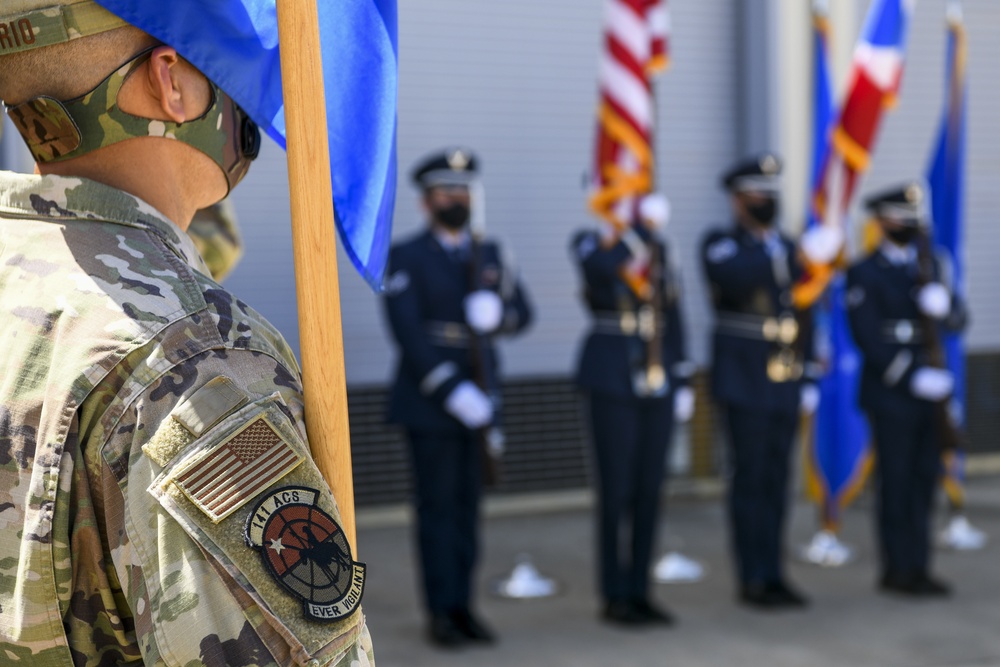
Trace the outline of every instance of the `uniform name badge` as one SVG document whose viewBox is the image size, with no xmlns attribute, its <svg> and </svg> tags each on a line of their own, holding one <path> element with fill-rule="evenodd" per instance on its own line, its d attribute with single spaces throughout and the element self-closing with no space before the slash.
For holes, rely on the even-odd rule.
<svg viewBox="0 0 1000 667">
<path fill-rule="evenodd" d="M 302 601 L 305 616 L 315 621 L 332 622 L 350 615 L 358 608 L 364 591 L 366 565 L 353 560 L 349 544 L 343 531 L 330 515 L 317 505 L 318 491 L 304 487 L 286 487 L 274 491 L 261 500 L 247 519 L 245 537 L 247 544 L 259 551 L 266 569 L 285 590 Z"/>
</svg>

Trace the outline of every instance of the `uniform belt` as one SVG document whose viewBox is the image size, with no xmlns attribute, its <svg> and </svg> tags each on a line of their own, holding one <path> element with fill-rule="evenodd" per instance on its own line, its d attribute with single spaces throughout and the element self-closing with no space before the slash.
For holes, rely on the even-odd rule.
<svg viewBox="0 0 1000 667">
<path fill-rule="evenodd" d="M 882 323 L 882 330 L 885 341 L 890 343 L 911 344 L 918 344 L 923 342 L 924 336 L 924 328 L 922 323 L 914 320 L 901 319 L 899 320 L 887 320 Z"/>
<path fill-rule="evenodd" d="M 592 313 L 592 333 L 611 335 L 638 336 L 646 340 L 651 340 L 656 331 L 664 331 L 666 320 L 662 315 L 656 314 L 656 316 L 651 308 L 634 311 L 596 311 Z"/>
<path fill-rule="evenodd" d="M 794 343 L 798 339 L 799 329 L 798 321 L 791 315 L 777 317 L 765 316 L 727 311 L 720 311 L 716 317 L 716 331 L 721 334 L 736 337 L 769 342 L 777 342 L 787 345 Z"/>
<path fill-rule="evenodd" d="M 430 321 L 425 323 L 425 331 L 430 339 L 431 343 L 443 347 L 468 348 L 470 344 L 470 338 L 467 326 L 463 323 L 458 322 Z"/>
</svg>

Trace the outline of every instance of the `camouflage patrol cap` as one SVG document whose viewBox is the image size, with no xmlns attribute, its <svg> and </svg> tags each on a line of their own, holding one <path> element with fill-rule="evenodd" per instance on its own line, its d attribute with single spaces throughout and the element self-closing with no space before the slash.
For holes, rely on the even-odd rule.
<svg viewBox="0 0 1000 667">
<path fill-rule="evenodd" d="M 1 0 L 0 5 L 0 56 L 22 51 L 49 46 L 92 35 L 128 25 L 129 24 L 91 0 Z"/>
</svg>

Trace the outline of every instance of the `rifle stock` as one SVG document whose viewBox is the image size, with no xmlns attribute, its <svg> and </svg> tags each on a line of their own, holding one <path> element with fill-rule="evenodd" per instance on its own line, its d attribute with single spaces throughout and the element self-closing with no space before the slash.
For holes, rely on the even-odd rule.
<svg viewBox="0 0 1000 667">
<path fill-rule="evenodd" d="M 941 448 L 945 450 L 954 450 L 961 447 L 964 439 L 964 434 L 949 408 L 949 398 L 934 402 L 935 427 L 937 431 Z M 936 368 L 947 369 L 947 361 L 939 330 L 939 325 L 934 319 L 921 312 L 921 322 L 923 330 L 923 342 L 929 365 Z M 934 281 L 934 258 L 932 244 L 928 227 L 922 227 L 917 237 L 918 265 L 918 284 L 921 288 Z"/>
<path fill-rule="evenodd" d="M 483 481 L 487 487 L 493 487 L 500 483 L 500 460 L 505 443 L 505 436 L 500 422 L 499 413 L 500 404 L 499 385 L 489 352 L 490 346 L 489 336 L 477 332 L 470 327 L 470 360 L 473 372 L 473 381 L 492 401 L 494 409 L 494 417 L 491 423 L 477 430 L 477 438 L 480 445 Z M 484 231 L 481 224 L 472 224 L 471 229 L 471 240 L 469 270 L 469 285 L 470 293 L 481 288 L 482 246 Z"/>
</svg>

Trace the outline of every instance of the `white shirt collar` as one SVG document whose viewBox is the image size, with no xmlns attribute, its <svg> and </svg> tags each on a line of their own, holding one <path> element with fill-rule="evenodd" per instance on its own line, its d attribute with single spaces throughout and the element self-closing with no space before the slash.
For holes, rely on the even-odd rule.
<svg viewBox="0 0 1000 667">
<path fill-rule="evenodd" d="M 468 245 L 470 236 L 468 230 L 464 229 L 458 234 L 451 234 L 437 228 L 433 228 L 432 233 L 440 245 L 446 250 L 455 250 L 460 249 Z"/>
<path fill-rule="evenodd" d="M 916 261 L 916 248 L 911 244 L 902 247 L 894 243 L 884 240 L 880 247 L 880 251 L 887 260 L 895 266 L 903 266 L 911 264 Z"/>
</svg>

